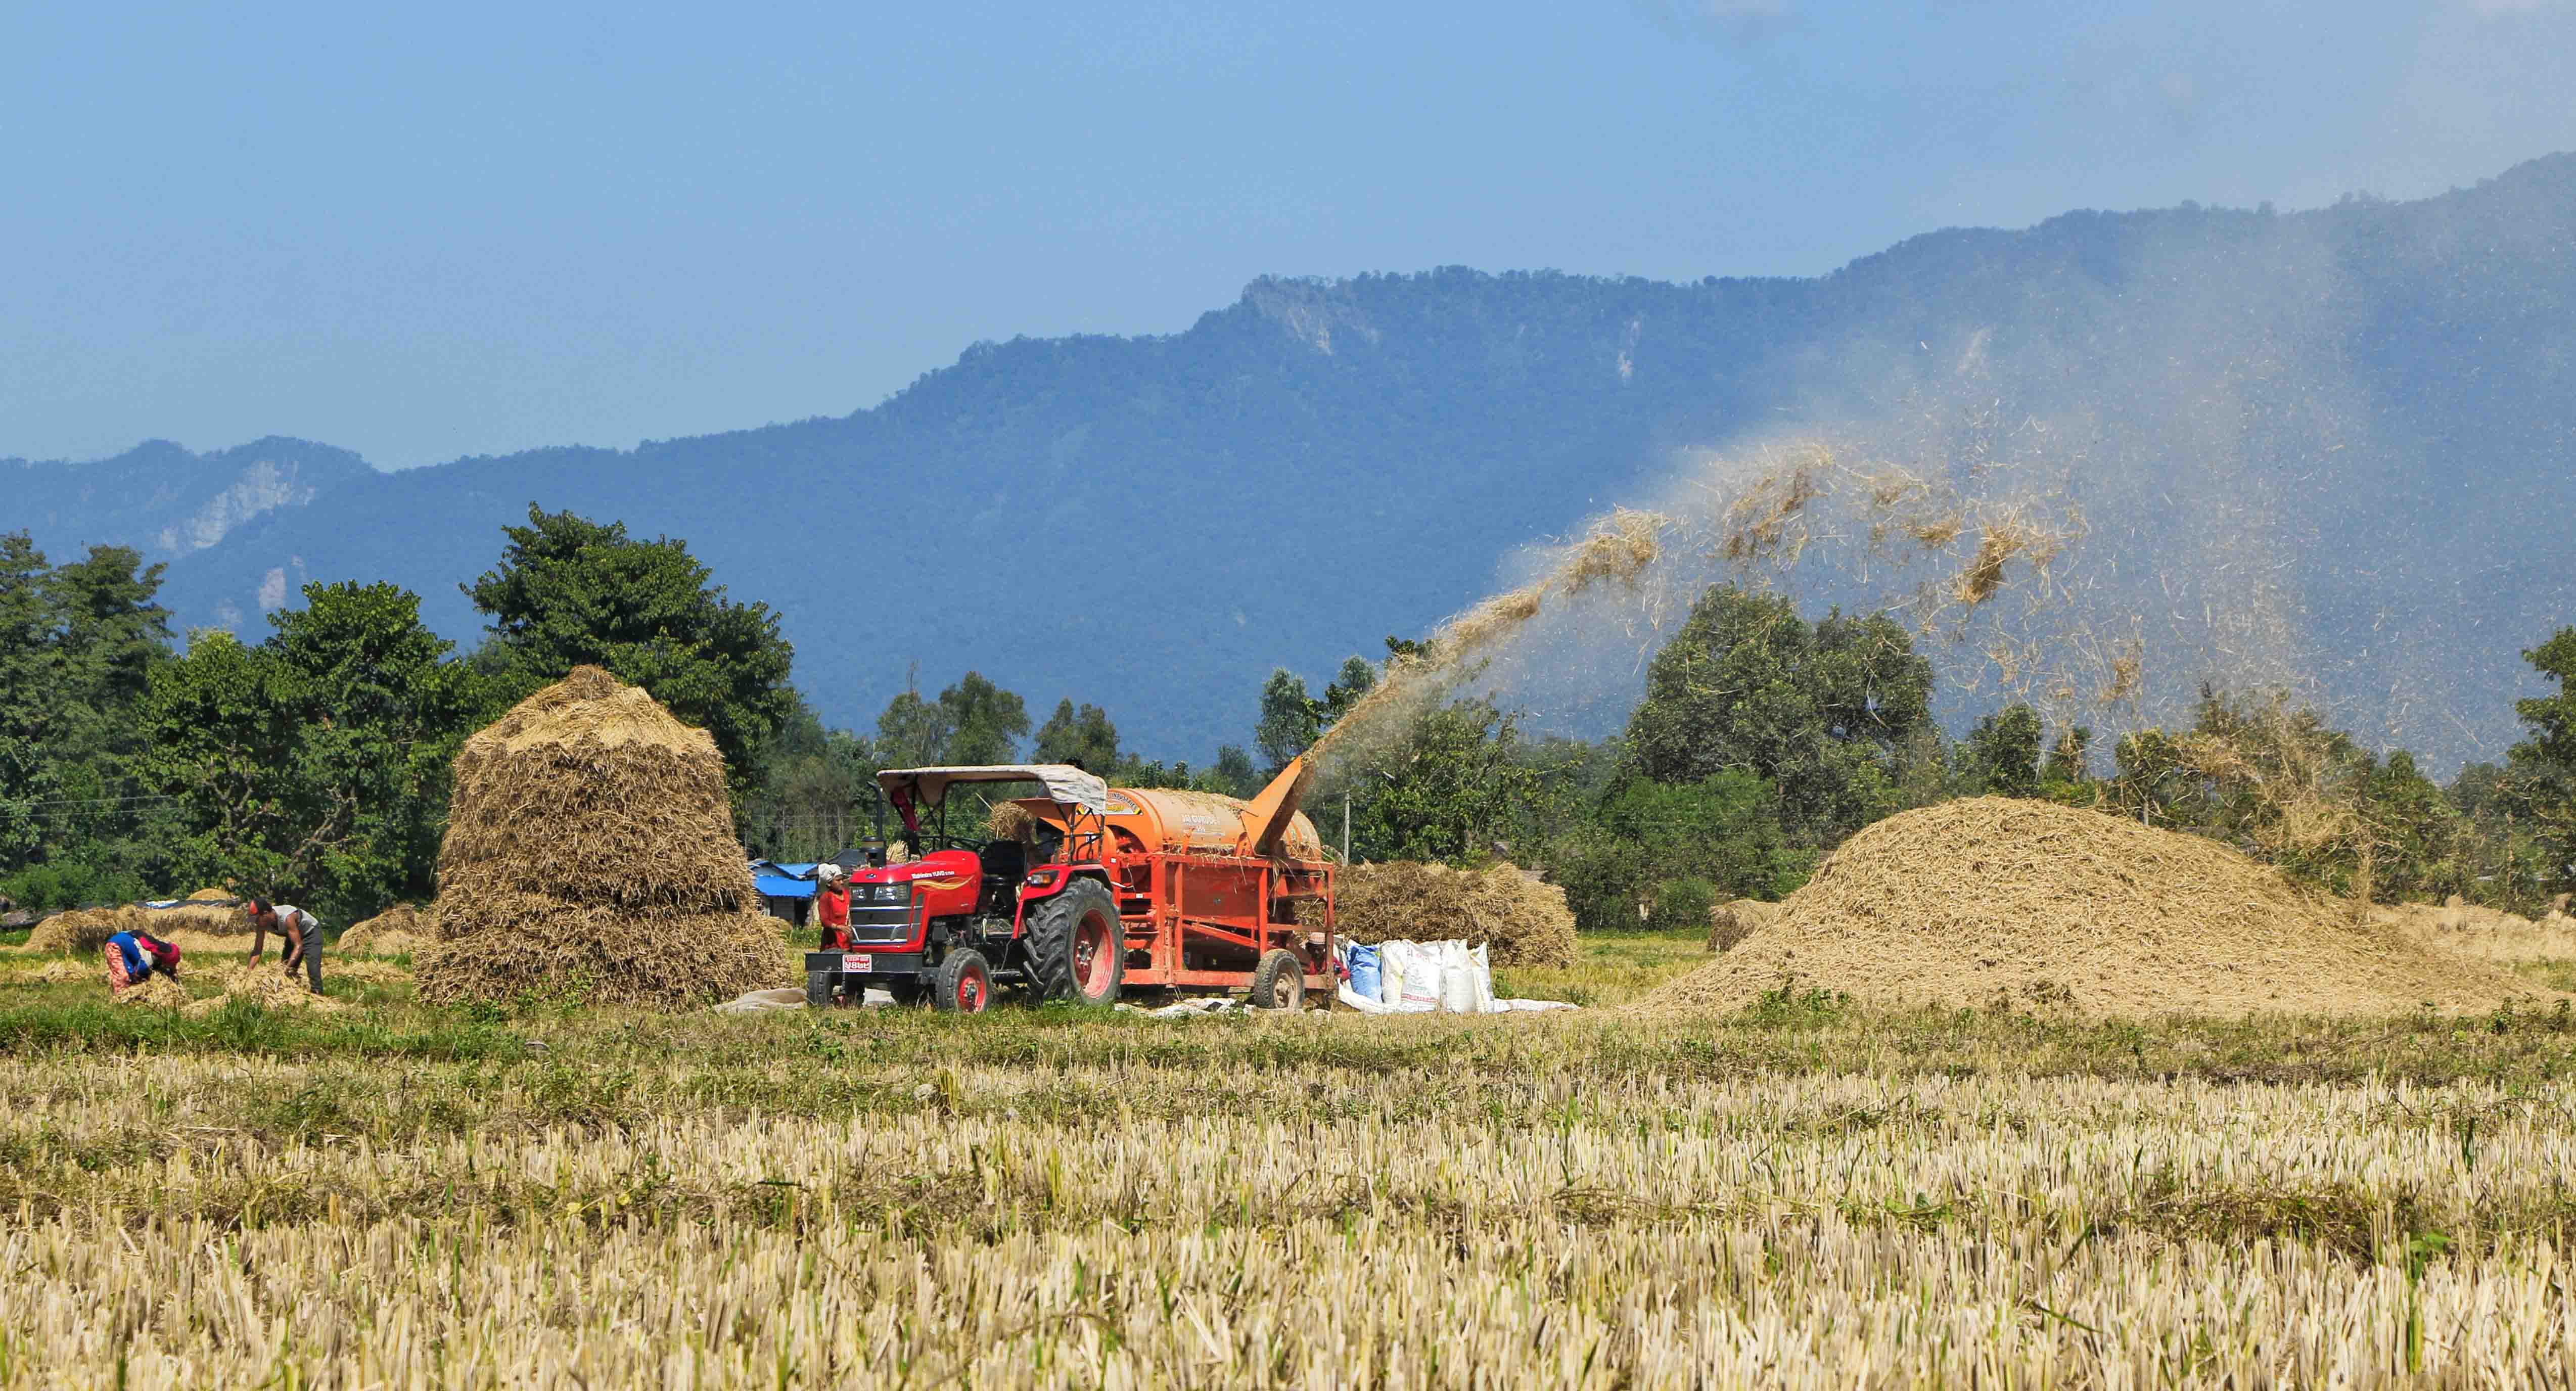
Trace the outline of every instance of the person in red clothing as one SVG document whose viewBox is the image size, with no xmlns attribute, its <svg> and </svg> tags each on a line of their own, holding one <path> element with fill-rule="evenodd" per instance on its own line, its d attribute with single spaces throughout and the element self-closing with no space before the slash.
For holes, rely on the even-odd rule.
<svg viewBox="0 0 2576 1391">
<path fill-rule="evenodd" d="M 849 949 L 849 890 L 846 876 L 840 866 L 826 863 L 817 867 L 817 918 L 822 934 L 821 951 L 845 951 Z"/>
</svg>

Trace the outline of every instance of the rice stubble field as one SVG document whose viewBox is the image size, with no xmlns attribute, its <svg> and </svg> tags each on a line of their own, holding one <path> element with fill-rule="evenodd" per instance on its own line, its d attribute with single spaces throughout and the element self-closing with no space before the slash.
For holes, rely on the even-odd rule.
<svg viewBox="0 0 2576 1391">
<path fill-rule="evenodd" d="M 1981 1010 L 1876 1013 L 1794 986 L 1716 1019 L 1597 1010 L 1573 1017 L 1146 1019 L 1054 1009 L 964 1020 L 907 1012 L 719 1016 L 597 1009 L 437 1010 L 411 1002 L 397 970 L 336 987 L 368 1008 L 330 1015 L 112 1010 L 78 984 L 1 983 L 0 1386 L 1386 1386 L 2555 1384 L 2571 1353 L 2562 1262 L 2576 1126 L 2563 1086 L 2576 1046 L 2566 1013 L 2088 1023 Z M 1597 1004 L 1615 1005 L 1704 958 L 1673 935 L 1587 938 Z"/>
</svg>

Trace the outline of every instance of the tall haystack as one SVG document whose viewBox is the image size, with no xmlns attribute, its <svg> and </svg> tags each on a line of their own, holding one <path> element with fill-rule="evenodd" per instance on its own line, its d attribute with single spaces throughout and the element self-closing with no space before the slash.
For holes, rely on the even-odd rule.
<svg viewBox="0 0 2576 1391">
<path fill-rule="evenodd" d="M 420 995 L 433 1002 L 512 999 L 523 992 L 560 993 L 597 1002 L 678 1007 L 705 1003 L 793 980 L 797 970 L 773 920 L 758 914 L 754 884 L 731 821 L 722 758 L 708 733 L 680 722 L 645 692 L 590 666 L 528 698 L 466 743 L 458 756 L 434 913 L 440 940 L 419 962 Z"/>
<path fill-rule="evenodd" d="M 1730 1011 L 1779 988 L 1831 990 L 1882 1005 L 1992 1006 L 2083 1015 L 2298 1013 L 2407 1014 L 2424 1004 L 2479 1012 L 2540 991 L 2491 966 L 2429 947 L 2416 935 L 2384 922 L 2356 924 L 2348 905 L 2320 897 L 2224 844 L 2097 812 L 2036 801 L 1989 797 L 1959 800 L 1897 814 L 1853 835 L 1763 924 L 1711 963 L 1657 990 L 1645 1008 Z"/>
<path fill-rule="evenodd" d="M 1571 967 L 1575 958 L 1575 922 L 1562 890 L 1506 863 L 1478 871 L 1463 871 L 1434 863 L 1392 862 L 1346 866 L 1338 874 L 1335 901 L 1339 936 L 1362 944 L 1388 940 L 1458 940 L 1489 944 L 1494 965 Z"/>
</svg>

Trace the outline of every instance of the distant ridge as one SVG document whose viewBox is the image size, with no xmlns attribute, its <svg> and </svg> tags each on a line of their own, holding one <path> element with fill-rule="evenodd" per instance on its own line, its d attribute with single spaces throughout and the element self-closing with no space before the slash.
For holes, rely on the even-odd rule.
<svg viewBox="0 0 2576 1391">
<path fill-rule="evenodd" d="M 624 449 L 553 448 L 378 475 L 344 452 L 283 440 L 201 457 L 156 444 L 95 466 L 2 465 L 37 483 L 0 518 L 48 537 L 148 538 L 174 561 L 167 595 L 186 621 L 258 629 L 261 607 L 311 578 L 388 578 L 420 592 L 428 620 L 461 640 L 478 629 L 456 586 L 487 567 L 531 500 L 686 538 L 736 596 L 779 606 L 798 649 L 797 679 L 831 721 L 864 726 L 918 660 L 925 685 L 974 667 L 1045 707 L 1065 695 L 1105 705 L 1135 746 L 1199 760 L 1246 733 L 1259 678 L 1278 662 L 1318 675 L 1389 633 L 1417 634 L 1486 591 L 1513 549 L 1663 486 L 1677 452 L 1962 399 L 2081 438 L 2097 543 L 2225 565 L 2176 490 L 2258 517 L 2302 623 L 2350 665 L 2325 675 L 2357 726 L 2412 743 L 2438 766 L 2493 753 L 2509 736 L 2519 651 L 2575 617 L 2566 523 L 2576 505 L 2576 159 L 2554 154 L 2467 189 L 2407 204 L 2358 199 L 2296 215 L 2206 208 L 2069 213 L 2023 231 L 1932 231 L 1817 279 L 1709 279 L 1689 284 L 1453 269 L 1332 281 L 1265 277 L 1181 334 L 987 342 L 870 411 Z M 2140 612 L 2176 602 L 2130 566 Z"/>
</svg>

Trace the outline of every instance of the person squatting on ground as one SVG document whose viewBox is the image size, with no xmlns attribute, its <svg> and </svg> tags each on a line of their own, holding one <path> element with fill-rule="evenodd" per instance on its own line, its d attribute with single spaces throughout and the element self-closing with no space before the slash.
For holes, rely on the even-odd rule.
<svg viewBox="0 0 2576 1391">
<path fill-rule="evenodd" d="M 155 973 L 176 979 L 182 950 L 176 945 L 140 932 L 121 931 L 108 938 L 103 950 L 112 996 L 142 984 Z"/>
<path fill-rule="evenodd" d="M 321 970 L 322 924 L 312 915 L 293 905 L 274 905 L 255 897 L 245 906 L 254 935 L 249 961 L 255 965 L 262 958 L 267 932 L 278 931 L 283 939 L 282 965 L 289 980 L 293 978 L 300 963 L 304 968 L 310 993 L 323 994 Z"/>
</svg>

